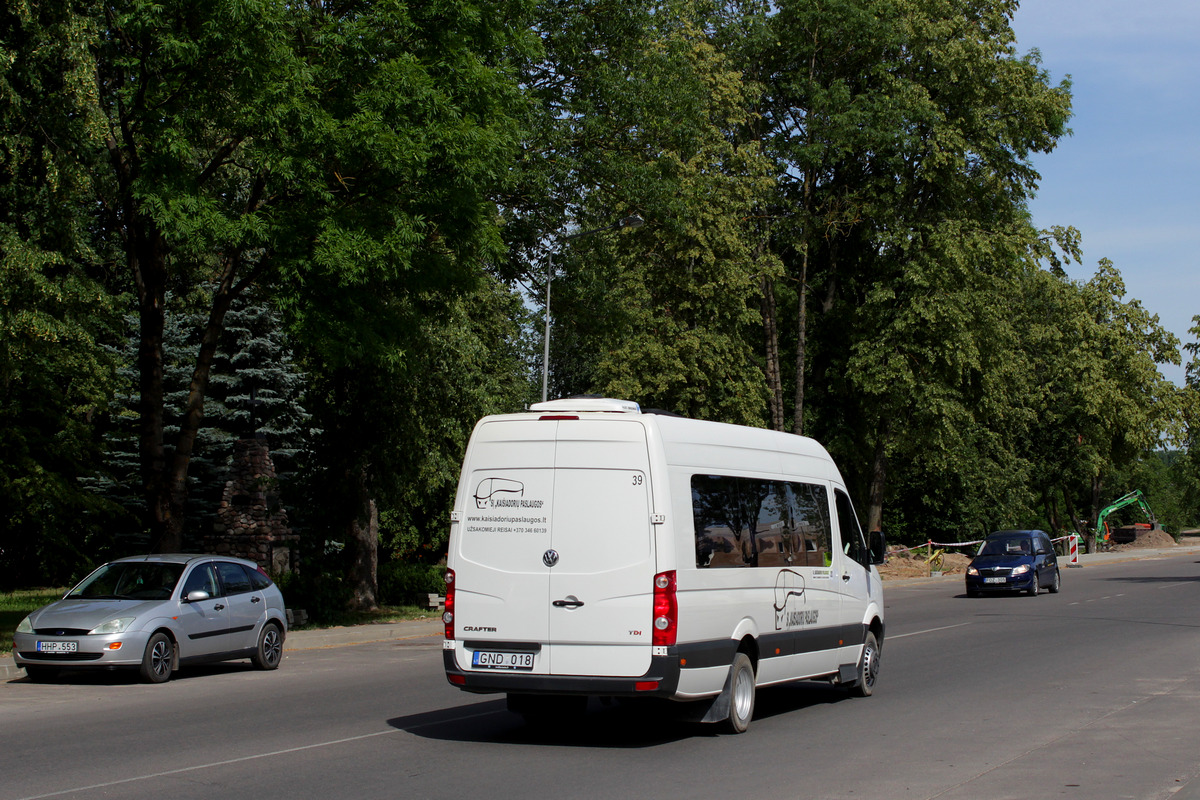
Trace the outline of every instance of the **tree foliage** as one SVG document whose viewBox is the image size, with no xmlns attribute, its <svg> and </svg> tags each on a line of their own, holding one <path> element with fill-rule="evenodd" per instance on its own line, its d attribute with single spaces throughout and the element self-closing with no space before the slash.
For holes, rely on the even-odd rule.
<svg viewBox="0 0 1200 800">
<path fill-rule="evenodd" d="M 1024 524 L 1073 529 L 1133 480 L 1155 485 L 1180 522 L 1198 511 L 1196 345 L 1183 391 L 1164 381 L 1157 366 L 1177 361 L 1179 343 L 1133 298 L 1107 260 L 1089 281 L 1069 281 L 1063 265 L 1079 259 L 1079 233 L 1068 227 L 1034 230 L 1026 204 L 1041 180 L 1031 162 L 1069 133 L 1070 81 L 1053 82 L 1034 53 L 1018 53 L 1011 26 L 1016 0 L 581 0 L 450 0 L 421 4 L 348 0 L 184 0 L 166 7 L 146 0 L 13 2 L 0 13 L 0 488 L 6 508 L 0 558 L 67 565 L 117 544 L 113 486 L 137 493 L 154 549 L 177 549 L 200 521 L 198 500 L 222 461 L 221 441 L 251 431 L 271 404 L 313 414 L 300 463 L 306 501 L 291 510 L 312 561 L 342 542 L 354 602 L 372 605 L 376 557 L 437 560 L 465 439 L 478 415 L 518 408 L 538 397 L 546 281 L 551 280 L 550 393 L 614 395 L 694 416 L 814 434 L 835 452 L 869 526 L 917 539 Z M 629 231 L 613 223 L 636 212 L 646 225 Z M 1164 442 L 1182 447 L 1178 455 L 1152 456 Z"/>
<path fill-rule="evenodd" d="M 63 139 L 96 137 L 88 116 L 77 114 L 50 121 L 43 118 L 49 108 L 79 109 L 90 99 L 86 22 L 66 13 L 46 13 L 33 25 L 34 10 L 22 2 L 0 9 L 0 247 L 0 509 L 0 587 L 48 579 L 65 581 L 107 542 L 115 509 L 79 486 L 77 479 L 101 468 L 99 436 L 94 424 L 113 388 L 115 363 L 103 347 L 117 335 L 117 301 L 105 291 L 95 243 L 89 239 L 89 164 L 76 162 L 60 147 Z"/>
</svg>

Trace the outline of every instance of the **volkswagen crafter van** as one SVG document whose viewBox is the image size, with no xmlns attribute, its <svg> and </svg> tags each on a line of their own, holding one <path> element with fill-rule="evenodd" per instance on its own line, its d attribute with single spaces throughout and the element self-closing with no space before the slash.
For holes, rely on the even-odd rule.
<svg viewBox="0 0 1200 800">
<path fill-rule="evenodd" d="M 692 703 L 690 717 L 743 732 L 752 718 L 757 687 L 805 679 L 829 680 L 865 697 L 875 689 L 884 634 L 884 607 L 878 570 L 885 550 L 881 534 L 873 534 L 868 548 L 838 469 L 825 449 L 812 439 L 785 433 L 644 412 L 632 401 L 581 397 L 534 404 L 528 412 L 486 417 L 477 423 L 468 446 L 452 515 L 446 574 L 444 663 L 449 683 L 471 693 L 507 693 L 509 709 L 533 718 L 586 702 L 587 697 L 654 696 Z"/>
</svg>

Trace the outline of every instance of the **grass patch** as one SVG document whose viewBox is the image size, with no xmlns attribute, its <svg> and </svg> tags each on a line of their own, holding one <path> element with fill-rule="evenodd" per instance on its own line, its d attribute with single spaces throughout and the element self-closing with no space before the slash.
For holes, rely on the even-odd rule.
<svg viewBox="0 0 1200 800">
<path fill-rule="evenodd" d="M 329 612 L 319 621 L 311 621 L 304 625 L 291 626 L 290 630 L 311 630 L 332 627 L 390 623 L 414 620 L 439 618 L 441 614 L 441 610 L 433 610 L 412 605 L 400 605 L 396 606 L 381 606 L 373 611 L 342 611 L 334 613 Z"/>
<path fill-rule="evenodd" d="M 0 655 L 11 652 L 13 634 L 17 626 L 25 616 L 34 610 L 58 599 L 65 593 L 66 588 L 53 589 L 49 588 L 24 590 L 10 593 L 0 593 Z"/>
</svg>

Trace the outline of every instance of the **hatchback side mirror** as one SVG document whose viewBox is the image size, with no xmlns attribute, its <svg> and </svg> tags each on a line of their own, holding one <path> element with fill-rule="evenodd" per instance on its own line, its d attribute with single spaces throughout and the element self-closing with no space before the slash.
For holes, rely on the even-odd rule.
<svg viewBox="0 0 1200 800">
<path fill-rule="evenodd" d="M 886 552 L 886 540 L 882 531 L 876 530 L 869 533 L 869 548 L 871 556 L 871 564 L 880 565 L 885 562 Z"/>
<path fill-rule="evenodd" d="M 195 590 L 188 593 L 184 600 L 189 603 L 204 601 L 210 598 L 210 594 L 208 592 L 201 590 Z"/>
</svg>

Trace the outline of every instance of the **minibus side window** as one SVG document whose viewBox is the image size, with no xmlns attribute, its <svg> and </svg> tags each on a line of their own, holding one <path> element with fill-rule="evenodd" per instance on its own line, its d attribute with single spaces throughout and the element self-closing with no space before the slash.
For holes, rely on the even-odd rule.
<svg viewBox="0 0 1200 800">
<path fill-rule="evenodd" d="M 788 483 L 788 489 L 793 522 L 792 565 L 803 566 L 830 566 L 830 546 L 831 524 L 827 489 L 823 486 L 803 483 Z"/>
<path fill-rule="evenodd" d="M 819 566 L 830 566 L 831 522 L 827 489 L 819 485 L 728 476 L 694 475 L 691 480 L 697 568 Z"/>
<path fill-rule="evenodd" d="M 754 524 L 750 531 L 749 542 L 755 554 L 755 565 L 763 567 L 785 566 L 793 563 L 795 518 L 794 510 L 789 500 L 787 484 L 783 482 L 749 479 L 742 479 L 743 499 L 752 503 L 750 519 Z"/>
<path fill-rule="evenodd" d="M 848 557 L 865 566 L 869 566 L 871 559 L 849 497 L 843 492 L 835 487 L 835 494 L 838 517 L 843 550 Z"/>
<path fill-rule="evenodd" d="M 691 478 L 697 567 L 745 567 L 754 565 L 754 552 L 746 532 L 748 527 L 744 507 L 740 498 L 738 477 L 693 474 Z"/>
</svg>

